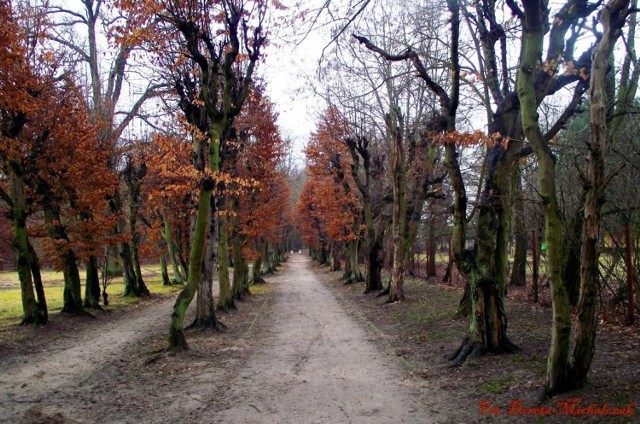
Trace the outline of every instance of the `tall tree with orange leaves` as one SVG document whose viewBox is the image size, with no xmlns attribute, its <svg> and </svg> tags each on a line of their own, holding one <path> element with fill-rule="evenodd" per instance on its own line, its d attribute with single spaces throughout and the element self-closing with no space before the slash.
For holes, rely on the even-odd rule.
<svg viewBox="0 0 640 424">
<path fill-rule="evenodd" d="M 13 104 L 6 102 L 2 109 L 6 126 L 3 135 L 7 141 L 2 146 L 2 165 L 10 180 L 10 195 L 3 197 L 13 210 L 15 246 L 18 252 L 19 272 L 23 287 L 28 287 L 30 278 L 26 271 L 30 265 L 32 277 L 38 280 L 37 259 L 28 242 L 26 212 L 36 213 L 43 223 L 33 230 L 45 238 L 45 249 L 51 254 L 57 267 L 63 271 L 65 280 L 63 312 L 84 314 L 81 293 L 81 285 L 77 261 L 95 254 L 107 240 L 107 233 L 114 223 L 103 213 L 107 210 L 108 195 L 105 191 L 113 190 L 115 185 L 114 175 L 106 167 L 105 151 L 95 142 L 99 127 L 90 122 L 86 105 L 79 91 L 61 69 L 59 56 L 41 47 L 42 37 L 46 30 L 43 17 L 29 8 L 22 11 L 30 25 L 18 26 L 9 7 L 2 5 L 8 26 L 13 23 L 15 32 L 6 39 L 15 41 L 6 72 L 2 77 L 3 83 L 14 87 L 5 94 L 15 90 Z M 34 318 L 26 300 L 25 305 L 25 322 L 39 322 L 43 319 Z M 17 98 L 28 104 L 27 108 L 15 102 Z M 91 240 L 97 234 L 95 242 Z"/>
<path fill-rule="evenodd" d="M 358 262 L 358 246 L 361 235 L 362 208 L 351 172 L 351 155 L 344 141 L 348 136 L 348 130 L 347 123 L 334 107 L 329 107 L 322 118 L 318 122 L 316 131 L 312 135 L 306 150 L 309 178 L 318 180 L 318 184 L 314 186 L 314 192 L 318 196 L 319 202 L 316 207 L 325 228 L 325 232 L 332 242 L 333 261 L 337 260 L 337 248 L 342 244 L 346 244 L 344 278 L 347 283 L 363 281 Z"/>
<path fill-rule="evenodd" d="M 221 171 L 223 144 L 228 140 L 234 119 L 239 115 L 247 97 L 254 71 L 266 38 L 263 26 L 267 9 L 272 2 L 265 0 L 244 1 L 240 0 L 223 0 L 216 2 L 201 0 L 186 0 L 135 2 L 121 0 L 119 4 L 138 16 L 143 27 L 149 23 L 156 24 L 155 29 L 163 34 L 162 38 L 176 43 L 173 70 L 173 77 L 181 108 L 187 121 L 201 132 L 203 136 L 194 138 L 193 152 L 202 174 L 199 187 L 198 206 L 189 259 L 188 281 L 175 303 L 169 332 L 168 349 L 175 352 L 188 348 L 183 329 L 185 313 L 195 294 L 202 275 L 202 268 L 211 221 L 211 199 L 215 188 L 229 181 L 229 176 Z M 218 229 L 218 273 L 220 284 L 230 285 L 228 274 L 227 235 L 226 217 L 220 214 Z"/>
<path fill-rule="evenodd" d="M 235 200 L 233 250 L 234 254 L 234 296 L 238 299 L 247 283 L 246 272 L 239 272 L 237 278 L 235 271 L 239 269 L 245 270 L 246 259 L 255 259 L 251 281 L 257 282 L 261 281 L 260 273 L 263 267 L 268 270 L 275 267 L 274 259 L 281 255 L 283 241 L 290 215 L 289 189 L 282 166 L 286 151 L 287 142 L 282 138 L 276 124 L 277 116 L 274 111 L 274 106 L 264 93 L 264 87 L 258 84 L 254 84 L 245 109 L 236 122 L 236 128 L 240 148 L 233 166 L 238 176 L 255 182 L 255 187 L 242 193 Z"/>
<path fill-rule="evenodd" d="M 145 105 L 152 98 L 166 91 L 167 85 L 154 75 L 150 69 L 148 60 L 138 60 L 141 55 L 149 56 L 139 46 L 151 36 L 150 25 L 144 26 L 138 15 L 129 11 L 116 1 L 84 0 L 78 2 L 38 0 L 33 4 L 49 17 L 51 24 L 46 36 L 50 43 L 65 54 L 64 66 L 80 75 L 86 75 L 86 104 L 92 119 L 100 127 L 95 141 L 112 153 L 107 159 L 107 165 L 115 171 L 121 162 L 130 163 L 125 156 L 128 146 L 124 147 L 122 137 L 135 118 L 146 119 Z M 123 218 L 129 213 L 125 209 L 136 208 L 128 188 L 133 188 L 131 179 L 133 173 L 122 174 L 123 184 L 116 187 L 111 205 L 113 214 L 122 218 L 117 230 L 120 234 L 119 254 L 128 296 L 137 296 L 149 294 L 143 281 L 136 271 L 140 266 L 136 261 L 135 243 L 130 234 L 135 238 L 135 229 Z M 85 306 L 98 308 L 98 300 L 95 294 L 99 289 L 99 277 L 96 257 L 92 256 L 86 260 L 86 285 Z M 134 71 L 145 83 L 137 85 L 132 82 L 136 79 L 128 78 Z"/>
<path fill-rule="evenodd" d="M 2 0 L 0 4 L 0 127 L 1 131 L 0 160 L 3 174 L 7 175 L 0 185 L 0 197 L 8 208 L 12 223 L 13 246 L 17 257 L 17 269 L 20 281 L 23 310 L 22 324 L 42 324 L 47 322 L 48 316 L 44 291 L 41 286 L 36 286 L 38 299 L 34 290 L 34 279 L 37 275 L 31 275 L 35 259 L 31 254 L 26 222 L 29 209 L 25 184 L 23 157 L 19 139 L 30 118 L 39 108 L 40 93 L 46 84 L 38 78 L 27 60 L 28 46 L 26 42 L 25 33 L 19 26 L 10 1 Z"/>
</svg>

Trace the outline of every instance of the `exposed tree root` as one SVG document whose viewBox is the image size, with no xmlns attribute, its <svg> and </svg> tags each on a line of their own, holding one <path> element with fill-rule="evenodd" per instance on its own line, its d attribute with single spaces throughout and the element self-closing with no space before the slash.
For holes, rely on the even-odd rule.
<svg viewBox="0 0 640 424">
<path fill-rule="evenodd" d="M 364 281 L 363 279 L 355 277 L 350 277 L 346 279 L 345 278 L 344 285 L 350 285 L 362 282 L 363 281 Z"/>
<path fill-rule="evenodd" d="M 378 298 L 389 295 L 390 293 L 390 287 L 388 287 L 386 288 L 376 295 L 376 298 Z"/>
<path fill-rule="evenodd" d="M 206 319 L 200 319 L 196 318 L 190 325 L 185 329 L 210 330 L 217 332 L 227 332 L 228 327 L 220 321 L 215 317 L 216 316 Z"/>
<path fill-rule="evenodd" d="M 449 367 L 456 367 L 461 365 L 469 358 L 476 359 L 483 355 L 489 351 L 483 342 L 477 341 L 472 341 L 470 337 L 466 337 L 456 351 L 447 358 L 447 359 L 453 363 Z M 511 342 L 508 338 L 504 338 L 502 343 L 499 349 L 494 352 L 497 353 L 514 353 L 520 350 L 520 347 Z"/>
<path fill-rule="evenodd" d="M 449 367 L 456 367 L 462 365 L 469 357 L 472 359 L 476 359 L 483 355 L 487 351 L 482 342 L 473 341 L 468 337 L 466 337 L 461 344 L 457 350 L 451 355 L 447 359 L 453 362 Z"/>
<path fill-rule="evenodd" d="M 256 276 L 258 277 L 254 277 L 253 284 L 266 284 L 266 280 L 260 276 Z"/>
</svg>

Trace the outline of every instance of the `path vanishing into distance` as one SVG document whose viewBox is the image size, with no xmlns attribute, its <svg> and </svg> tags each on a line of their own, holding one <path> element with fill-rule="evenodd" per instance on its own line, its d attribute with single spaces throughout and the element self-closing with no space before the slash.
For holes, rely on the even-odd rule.
<svg viewBox="0 0 640 424">
<path fill-rule="evenodd" d="M 342 308 L 332 291 L 320 282 L 311 269 L 311 259 L 301 255 L 292 255 L 287 263 L 286 269 L 277 280 L 277 299 L 273 309 L 270 327 L 261 337 L 259 345 L 232 384 L 230 396 L 235 406 L 219 413 L 217 419 L 222 423 L 431 423 L 434 417 L 427 417 L 418 403 L 401 383 L 403 379 L 394 357 L 387 356 L 376 348 L 368 335 Z"/>
<path fill-rule="evenodd" d="M 162 343 L 167 331 L 173 298 L 164 299 L 80 329 L 69 336 L 54 338 L 50 345 L 38 346 L 38 351 L 23 355 L 7 354 L 0 358 L 0 422 L 48 423 L 137 422 L 262 423 L 420 423 L 443 422 L 433 405 L 421 404 L 414 397 L 396 356 L 382 351 L 375 344 L 375 336 L 356 319 L 346 313 L 332 289 L 324 285 L 313 272 L 311 260 L 304 255 L 292 255 L 282 270 L 267 279 L 273 290 L 268 297 L 269 308 L 255 308 L 255 320 L 259 322 L 252 334 L 244 334 L 250 341 L 232 348 L 244 352 L 234 364 L 222 362 L 219 355 L 195 350 L 147 366 L 149 345 Z"/>
</svg>

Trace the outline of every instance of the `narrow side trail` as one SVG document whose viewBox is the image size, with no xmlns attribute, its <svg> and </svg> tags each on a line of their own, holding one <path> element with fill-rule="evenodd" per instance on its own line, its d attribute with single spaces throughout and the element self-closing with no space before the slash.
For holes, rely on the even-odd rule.
<svg viewBox="0 0 640 424">
<path fill-rule="evenodd" d="M 292 255 L 285 270 L 273 283 L 277 285 L 273 313 L 265 327 L 255 350 L 230 386 L 227 396 L 228 409 L 221 411 L 205 411 L 204 422 L 242 423 L 427 423 L 439 421 L 441 417 L 426 414 L 422 406 L 411 396 L 409 387 L 402 385 L 401 371 L 395 357 L 385 355 L 374 346 L 366 332 L 347 315 L 330 289 L 324 286 L 313 273 L 310 260 L 300 255 Z"/>
<path fill-rule="evenodd" d="M 111 363 L 123 360 L 131 350 L 137 348 L 145 339 L 166 333 L 169 324 L 171 307 L 175 301 L 173 297 L 159 299 L 155 303 L 139 309 L 135 309 L 109 320 L 88 323 L 75 332 L 58 337 L 55 343 L 41 346 L 39 351 L 25 355 L 4 357 L 0 365 L 0 422 L 18 422 L 26 410 L 35 405 L 44 405 L 51 402 L 53 395 L 63 395 L 88 383 L 94 381 L 96 371 Z"/>
</svg>

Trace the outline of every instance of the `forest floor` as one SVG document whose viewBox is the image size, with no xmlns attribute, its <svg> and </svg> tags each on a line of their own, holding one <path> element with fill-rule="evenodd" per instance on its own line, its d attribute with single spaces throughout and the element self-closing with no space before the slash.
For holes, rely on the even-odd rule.
<svg viewBox="0 0 640 424">
<path fill-rule="evenodd" d="M 585 408 L 590 404 L 626 407 L 640 400 L 640 340 L 637 329 L 601 324 L 589 387 L 540 404 L 536 401 L 548 348 L 550 310 L 516 298 L 509 301 L 509 332 L 522 351 L 513 355 L 487 355 L 460 368 L 450 369 L 444 355 L 455 349 L 465 333 L 466 321 L 452 318 L 461 291 L 425 280 L 409 280 L 406 286 L 407 302 L 384 306 L 384 299 L 362 294 L 362 285 L 344 286 L 339 280 L 340 273 L 315 266 L 303 255 L 293 255 L 283 269 L 252 289 L 253 295 L 238 303 L 236 309 L 218 316 L 229 327 L 225 333 L 189 331 L 187 337 L 191 350 L 174 356 L 162 355 L 174 296 L 158 297 L 108 313 L 99 313 L 95 319 L 55 315 L 49 325 L 38 328 L 14 326 L 0 329 L 0 422 L 25 423 L 192 423 L 403 423 L 546 422 L 640 422 L 638 410 L 630 417 L 605 418 L 591 414 L 574 417 L 563 416 L 556 403 L 579 398 Z M 507 415 L 510 407 L 540 408 L 531 415 Z M 547 417 L 539 416 L 546 411 L 539 406 L 551 408 Z"/>
</svg>

